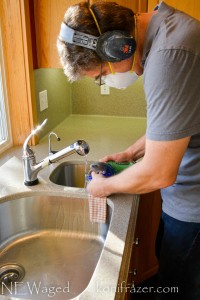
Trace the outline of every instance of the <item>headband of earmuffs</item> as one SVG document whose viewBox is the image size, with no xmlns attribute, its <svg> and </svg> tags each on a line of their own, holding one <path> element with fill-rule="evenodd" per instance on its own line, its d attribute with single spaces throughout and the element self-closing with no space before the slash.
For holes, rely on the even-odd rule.
<svg viewBox="0 0 200 300">
<path fill-rule="evenodd" d="M 73 44 L 94 50 L 103 61 L 114 62 L 124 60 L 132 56 L 135 51 L 136 47 L 136 43 L 134 38 L 128 33 L 120 30 L 109 31 L 102 34 L 98 37 L 88 34 L 74 30 L 64 23 L 62 22 L 59 36 L 61 40 L 68 43 Z"/>
</svg>

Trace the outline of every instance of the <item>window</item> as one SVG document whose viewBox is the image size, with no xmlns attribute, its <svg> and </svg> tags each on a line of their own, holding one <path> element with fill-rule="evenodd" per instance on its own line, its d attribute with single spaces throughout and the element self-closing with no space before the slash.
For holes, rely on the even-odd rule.
<svg viewBox="0 0 200 300">
<path fill-rule="evenodd" d="M 6 82 L 4 65 L 3 56 L 2 38 L 1 33 L 1 27 L 0 29 L 0 153 L 4 151 L 12 145 L 11 133 L 10 126 L 9 114 L 7 96 Z"/>
</svg>

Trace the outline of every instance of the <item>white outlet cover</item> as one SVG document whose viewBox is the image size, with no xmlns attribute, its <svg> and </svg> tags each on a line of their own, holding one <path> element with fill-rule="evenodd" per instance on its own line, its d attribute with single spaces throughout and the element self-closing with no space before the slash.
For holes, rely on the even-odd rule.
<svg viewBox="0 0 200 300">
<path fill-rule="evenodd" d="M 101 95 L 109 95 L 110 93 L 110 87 L 106 85 L 101 85 L 100 89 L 101 87 Z"/>
<path fill-rule="evenodd" d="M 42 111 L 48 108 L 48 103 L 47 90 L 45 90 L 40 92 L 39 93 L 39 99 L 40 107 L 40 111 Z"/>
</svg>

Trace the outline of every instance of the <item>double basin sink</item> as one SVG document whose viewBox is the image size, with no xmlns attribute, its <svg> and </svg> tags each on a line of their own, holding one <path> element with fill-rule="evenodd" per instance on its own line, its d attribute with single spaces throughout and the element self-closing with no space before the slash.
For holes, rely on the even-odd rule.
<svg viewBox="0 0 200 300">
<path fill-rule="evenodd" d="M 11 297 L 8 299 L 37 299 L 42 300 L 51 297 L 55 299 L 74 299 L 84 291 L 88 285 L 93 275 L 101 255 L 109 228 L 112 214 L 111 206 L 107 206 L 107 219 L 105 224 L 90 223 L 88 202 L 86 197 L 80 197 L 54 194 L 46 192 L 39 194 L 31 192 L 24 196 L 10 197 L 3 199 L 0 203 L 0 295 Z M 55 184 L 83 188 L 85 183 L 85 174 L 87 171 L 84 163 L 62 163 L 54 170 L 50 176 L 50 180 Z"/>
</svg>

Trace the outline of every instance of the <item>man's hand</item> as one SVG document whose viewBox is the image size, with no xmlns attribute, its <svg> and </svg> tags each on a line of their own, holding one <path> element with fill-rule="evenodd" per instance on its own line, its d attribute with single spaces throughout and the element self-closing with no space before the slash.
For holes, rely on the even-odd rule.
<svg viewBox="0 0 200 300">
<path fill-rule="evenodd" d="M 132 156 L 128 153 L 126 152 L 128 151 L 124 151 L 124 152 L 115 153 L 104 157 L 101 160 L 100 158 L 100 162 L 114 161 L 117 162 L 129 162 L 133 161 L 132 158 Z"/>
<path fill-rule="evenodd" d="M 105 189 L 108 187 L 106 183 L 109 179 L 109 178 L 102 177 L 104 176 L 100 174 L 97 174 L 94 172 L 91 173 L 92 177 L 92 180 L 88 183 L 87 187 L 87 191 L 92 195 L 96 197 L 105 197 L 110 195 L 109 191 Z"/>
<path fill-rule="evenodd" d="M 139 139 L 132 145 L 122 152 L 116 153 L 104 157 L 99 161 L 104 162 L 110 161 L 121 162 L 130 162 L 135 161 L 139 159 L 144 156 L 145 152 L 145 150 L 146 136 L 144 135 Z"/>
</svg>

